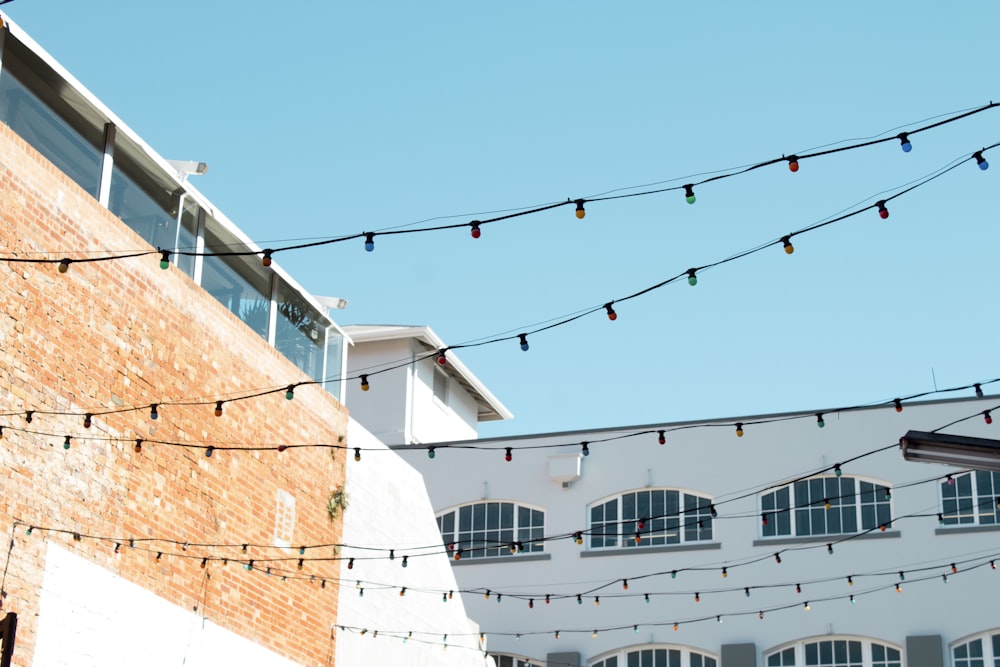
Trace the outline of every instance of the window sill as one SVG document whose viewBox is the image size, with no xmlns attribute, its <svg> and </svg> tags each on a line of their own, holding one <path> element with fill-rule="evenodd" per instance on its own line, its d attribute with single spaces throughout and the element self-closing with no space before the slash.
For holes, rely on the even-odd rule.
<svg viewBox="0 0 1000 667">
<path fill-rule="evenodd" d="M 583 558 L 630 555 L 651 554 L 674 552 L 721 549 L 721 542 L 708 542 L 704 543 L 691 543 L 672 545 L 641 547 L 626 547 L 598 549 L 581 551 L 579 555 Z"/>
<path fill-rule="evenodd" d="M 1000 525 L 980 525 L 971 524 L 967 525 L 957 525 L 949 527 L 940 527 L 935 530 L 935 535 L 960 534 L 1000 531 Z"/>
<path fill-rule="evenodd" d="M 753 543 L 754 547 L 763 546 L 814 543 L 835 543 L 847 540 L 851 541 L 855 540 L 897 538 L 901 535 L 900 530 L 887 530 L 886 532 L 876 531 L 866 533 L 840 534 L 794 537 L 780 537 L 755 539 Z"/>
<path fill-rule="evenodd" d="M 545 553 L 537 553 L 533 554 L 528 554 L 491 557 L 469 558 L 467 557 L 457 561 L 452 558 L 452 565 L 459 566 L 481 564 L 492 564 L 511 563 L 531 561 L 551 560 L 551 554 Z"/>
</svg>

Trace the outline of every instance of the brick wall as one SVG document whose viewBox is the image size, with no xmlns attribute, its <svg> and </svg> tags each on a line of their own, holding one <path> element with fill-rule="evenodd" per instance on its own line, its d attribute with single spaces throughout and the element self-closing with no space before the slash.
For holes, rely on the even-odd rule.
<svg viewBox="0 0 1000 667">
<path fill-rule="evenodd" d="M 344 482 L 344 450 L 321 448 L 276 450 L 278 444 L 336 443 L 347 433 L 347 411 L 318 386 L 299 387 L 292 402 L 281 393 L 225 405 L 223 417 L 214 416 L 214 405 L 160 407 L 158 421 L 151 420 L 147 409 L 94 417 L 92 428 L 84 429 L 82 417 L 44 413 L 86 413 L 195 398 L 212 399 L 309 379 L 177 269 L 160 270 L 157 255 L 111 262 L 75 263 L 62 275 L 53 264 L 0 263 L 0 490 L 0 534 L 13 536 L 15 544 L 5 564 L 3 611 L 16 611 L 19 617 L 15 665 L 32 664 L 47 543 L 57 544 L 189 611 L 203 602 L 209 621 L 304 665 L 328 664 L 333 650 L 330 627 L 336 622 L 339 562 L 307 560 L 336 556 L 332 547 L 308 550 L 303 571 L 297 571 L 298 545 L 340 543 L 342 525 L 329 519 L 326 508 L 329 491 Z M 150 247 L 12 132 L 0 124 L 0 257 L 81 257 L 81 251 L 136 251 Z M 251 547 L 248 554 L 197 544 L 274 545 L 278 491 L 285 491 L 295 499 L 293 549 Z M 140 454 L 134 451 L 135 438 L 217 445 L 274 445 L 268 451 L 215 452 L 145 443 Z M 166 538 L 190 547 L 142 542 L 115 555 L 113 542 L 89 537 Z M 214 559 L 202 570 L 201 558 L 256 559 L 254 571 Z M 78 532 L 82 537 L 36 529 L 30 536 L 13 522 Z M 270 565 L 289 574 L 288 580 L 264 574 L 268 558 L 292 559 Z M 26 410 L 36 411 L 31 424 L 23 419 Z M 62 448 L 66 434 L 72 437 L 70 450 Z"/>
</svg>

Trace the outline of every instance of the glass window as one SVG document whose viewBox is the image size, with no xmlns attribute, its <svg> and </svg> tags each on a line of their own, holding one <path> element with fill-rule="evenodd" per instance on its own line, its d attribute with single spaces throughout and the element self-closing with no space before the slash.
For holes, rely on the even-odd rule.
<svg viewBox="0 0 1000 667">
<path fill-rule="evenodd" d="M 959 525 L 964 524 L 995 525 L 1000 524 L 1000 472 L 982 471 L 975 471 L 949 477 L 940 485 L 942 513 L 942 521 L 944 525 Z"/>
<path fill-rule="evenodd" d="M 461 556 L 473 558 L 512 555 L 518 553 L 537 553 L 543 551 L 544 525 L 544 511 L 510 502 L 488 501 L 469 504 L 439 515 L 437 519 L 443 542 L 456 550 L 461 548 Z"/>
<path fill-rule="evenodd" d="M 974 638 L 952 646 L 953 667 L 1000 667 L 1000 632 L 994 630 Z"/>
<path fill-rule="evenodd" d="M 831 476 L 802 480 L 761 496 L 762 537 L 827 535 L 846 534 L 891 525 L 891 496 L 888 487 L 867 481 L 845 476 L 841 477 Z"/>
<path fill-rule="evenodd" d="M 152 246 L 159 249 L 173 249 L 177 242 L 177 219 L 180 193 L 168 183 L 158 182 L 139 164 L 130 156 L 127 143 L 123 138 L 116 147 L 111 179 L 111 184 L 108 208 Z"/>
<path fill-rule="evenodd" d="M 103 136 L 94 134 L 87 139 L 55 112 L 8 70 L 6 60 L 5 67 L 0 77 L 0 119 L 34 148 L 93 197 L 98 196 L 103 154 Z"/>
<path fill-rule="evenodd" d="M 590 548 L 659 546 L 701 541 L 711 541 L 713 537 L 712 504 L 710 498 L 671 489 L 650 489 L 626 493 L 590 506 Z"/>
<path fill-rule="evenodd" d="M 846 639 L 833 638 L 816 641 L 804 641 L 765 655 L 767 667 L 794 667 L 799 664 L 808 667 L 902 667 L 901 651 L 895 647 L 864 639 Z"/>
<path fill-rule="evenodd" d="M 324 387 L 328 392 L 342 402 L 343 375 L 345 367 L 345 347 L 344 336 L 334 327 L 330 327 L 327 332 L 326 353 L 326 367 Z"/>
<path fill-rule="evenodd" d="M 497 667 L 537 667 L 542 663 L 534 663 L 529 659 L 524 657 L 504 654 L 494 654 L 493 653 L 489 654 L 494 660 Z"/>
<path fill-rule="evenodd" d="M 306 374 L 311 378 L 318 381 L 323 379 L 323 365 L 326 342 L 326 321 L 316 308 L 309 304 L 300 293 L 279 279 L 277 294 L 277 323 L 275 335 L 275 347 Z"/>
<path fill-rule="evenodd" d="M 202 287 L 263 338 L 268 338 L 270 303 L 270 282 L 269 273 L 262 272 L 259 260 L 254 262 L 255 266 L 251 266 L 247 257 L 235 256 L 210 256 L 203 256 Z M 205 232 L 205 251 L 225 252 L 231 248 L 222 238 L 216 225 L 207 225 Z"/>
<path fill-rule="evenodd" d="M 715 657 L 682 647 L 650 647 L 626 651 L 605 657 L 598 661 L 591 663 L 591 667 L 617 667 L 621 664 L 625 667 L 716 667 L 717 662 Z"/>
</svg>

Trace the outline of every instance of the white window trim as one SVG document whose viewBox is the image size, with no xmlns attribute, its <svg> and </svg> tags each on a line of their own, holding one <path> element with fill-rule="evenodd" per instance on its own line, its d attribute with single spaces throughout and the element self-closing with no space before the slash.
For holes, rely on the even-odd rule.
<svg viewBox="0 0 1000 667">
<path fill-rule="evenodd" d="M 946 530 L 983 526 L 989 528 L 1000 527 L 1000 523 L 985 524 L 980 521 L 981 514 L 979 506 L 982 498 L 987 496 L 981 496 L 979 492 L 976 471 L 970 471 L 963 473 L 951 475 L 956 485 L 961 477 L 970 476 L 973 492 L 972 500 L 974 511 L 974 521 L 969 523 L 954 523 L 952 524 L 944 523 L 939 527 Z M 943 519 L 949 516 L 944 509 L 944 498 L 939 485 L 938 492 L 939 510 Z M 995 503 L 998 496 L 988 496 Z"/>
<path fill-rule="evenodd" d="M 795 648 L 795 667 L 805 667 L 805 645 L 818 642 L 829 641 L 858 641 L 862 643 L 862 659 L 864 667 L 872 667 L 872 645 L 877 644 L 899 651 L 901 666 L 906 667 L 906 657 L 904 648 L 894 643 L 877 638 L 854 635 L 819 635 L 788 642 L 776 646 L 764 651 L 761 667 L 767 667 L 768 661 L 771 656 L 791 648 Z"/>
<path fill-rule="evenodd" d="M 954 650 L 963 645 L 979 639 L 983 640 L 983 662 L 986 667 L 991 667 L 1000 655 L 994 655 L 992 648 L 992 637 L 995 635 L 1000 635 L 1000 627 L 979 632 L 962 637 L 948 644 L 948 659 L 947 663 L 953 667 L 955 666 Z"/>
<path fill-rule="evenodd" d="M 510 503 L 514 505 L 515 526 L 513 529 L 516 535 L 520 528 L 517 524 L 518 508 L 523 507 L 530 510 L 542 512 L 543 518 L 543 534 L 547 513 L 544 507 L 511 499 L 490 499 L 479 499 L 451 506 L 435 514 L 436 520 L 451 512 L 456 512 L 454 535 L 458 536 L 458 511 L 464 507 L 490 503 Z M 545 544 L 543 540 L 535 543 L 539 545 L 540 549 L 535 551 L 525 551 L 517 553 L 510 553 L 501 545 L 486 547 L 484 548 L 500 548 L 500 556 L 470 556 L 470 552 L 483 547 L 471 547 L 459 545 L 463 551 L 462 558 L 468 558 L 477 562 L 497 558 L 536 557 L 545 552 Z M 445 536 L 441 535 L 443 541 Z M 446 549 L 449 544 L 445 544 Z"/>
<path fill-rule="evenodd" d="M 626 667 L 628 653 L 639 651 L 663 649 L 670 650 L 679 650 L 681 654 L 681 667 L 690 667 L 690 655 L 694 653 L 715 661 L 716 667 L 720 667 L 721 659 L 719 655 L 710 651 L 684 645 L 663 643 L 650 643 L 648 644 L 639 644 L 622 647 L 593 656 L 585 661 L 586 665 L 590 666 L 612 657 L 618 657 L 619 667 Z"/>
<path fill-rule="evenodd" d="M 765 492 L 757 495 L 758 516 L 762 518 L 765 513 L 770 521 L 774 521 L 777 515 L 783 513 L 789 514 L 791 533 L 785 534 L 765 535 L 762 521 L 758 523 L 758 531 L 759 539 L 763 541 L 777 540 L 786 540 L 791 538 L 818 539 L 859 534 L 872 529 L 863 527 L 862 521 L 859 483 L 865 482 L 884 487 L 892 494 L 892 486 L 889 482 L 872 477 L 857 475 L 843 475 L 839 478 L 835 475 L 817 475 L 800 481 L 808 482 L 814 479 L 842 479 L 846 477 L 855 481 L 855 507 L 858 530 L 852 532 L 824 533 L 811 533 L 804 535 L 799 535 L 796 531 L 796 523 L 794 513 L 797 509 L 803 509 L 795 504 L 794 481 L 776 488 L 772 488 Z M 775 494 L 786 487 L 789 491 L 791 506 L 786 510 L 765 510 L 763 506 L 763 500 L 765 496 Z M 886 526 L 891 526 L 891 520 L 894 515 L 893 511 L 894 505 L 892 497 L 888 501 L 889 505 L 890 521 Z"/>
<path fill-rule="evenodd" d="M 592 546 L 589 537 L 593 528 L 591 517 L 592 509 L 614 499 L 619 499 L 619 518 L 615 520 L 620 525 L 623 521 L 621 514 L 621 499 L 624 495 L 648 491 L 677 491 L 680 495 L 680 504 L 683 505 L 684 494 L 696 496 L 710 506 L 714 504 L 714 499 L 703 492 L 683 487 L 661 486 L 626 489 L 593 501 L 587 504 L 584 525 L 588 526 L 584 538 L 584 545 L 587 551 L 617 551 L 632 552 L 648 548 L 655 549 L 666 547 L 681 547 L 685 545 L 699 545 L 717 543 L 715 526 L 713 518 L 712 540 L 685 540 L 682 532 L 680 542 L 673 544 L 657 545 L 648 543 L 648 540 L 637 545 L 626 546 L 626 540 L 631 539 L 624 535 L 619 535 L 619 544 L 608 546 Z M 686 512 L 682 509 L 678 516 L 683 521 Z"/>
</svg>

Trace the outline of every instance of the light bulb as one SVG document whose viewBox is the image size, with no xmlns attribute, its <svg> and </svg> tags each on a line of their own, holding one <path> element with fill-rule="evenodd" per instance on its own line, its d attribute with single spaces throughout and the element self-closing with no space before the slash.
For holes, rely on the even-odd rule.
<svg viewBox="0 0 1000 667">
<path fill-rule="evenodd" d="M 406 587 L 401 587 L 399 594 L 400 597 L 404 597 L 406 592 Z"/>
<path fill-rule="evenodd" d="M 528 605 L 529 609 L 533 608 L 534 607 L 534 603 L 533 599 L 529 599 L 529 603 Z"/>
<path fill-rule="evenodd" d="M 57 269 L 59 273 L 67 273 L 71 260 L 67 258 L 64 258 L 59 261 Z"/>
<path fill-rule="evenodd" d="M 27 411 L 25 414 L 25 419 L 26 423 L 32 423 L 33 419 L 33 415 L 34 411 Z"/>
<path fill-rule="evenodd" d="M 797 156 L 794 155 L 787 157 L 789 170 L 794 173 L 799 170 L 799 165 Z"/>
<path fill-rule="evenodd" d="M 688 280 L 689 285 L 693 286 L 697 285 L 698 280 L 696 274 L 696 268 L 691 268 L 687 270 Z"/>
<path fill-rule="evenodd" d="M 883 219 L 887 219 L 889 217 L 889 213 L 886 207 L 886 200 L 879 200 L 876 204 L 878 211 L 879 216 Z"/>
<path fill-rule="evenodd" d="M 355 448 L 354 451 L 354 459 L 357 463 L 361 461 L 361 452 L 360 448 Z"/>
<path fill-rule="evenodd" d="M 527 341 L 527 334 L 518 334 L 520 345 L 520 349 L 523 351 L 529 351 L 529 345 Z"/>
<path fill-rule="evenodd" d="M 810 606 L 808 601 L 806 601 L 803 606 L 804 611 L 810 611 Z"/>
<path fill-rule="evenodd" d="M 152 404 L 150 407 L 150 420 L 157 420 L 159 416 L 158 411 L 158 404 Z"/>
<path fill-rule="evenodd" d="M 353 558 L 349 558 L 347 566 L 349 570 L 354 568 L 354 563 L 355 559 L 352 557 Z"/>
<path fill-rule="evenodd" d="M 674 631 L 678 631 L 679 629 L 679 625 L 678 623 L 674 623 L 673 628 Z"/>
<path fill-rule="evenodd" d="M 622 586 L 623 590 L 628 590 L 628 581 L 627 579 L 623 579 L 622 582 Z"/>
<path fill-rule="evenodd" d="M 775 553 L 775 557 L 776 563 L 780 564 L 781 562 L 781 560 L 780 553 Z"/>
<path fill-rule="evenodd" d="M 944 583 L 948 583 L 948 579 L 947 574 L 942 574 L 942 578 Z"/>
<path fill-rule="evenodd" d="M 216 417 L 221 417 L 223 413 L 223 401 L 220 400 L 216 402 L 214 413 Z"/>
<path fill-rule="evenodd" d="M 612 306 L 612 303 L 608 302 L 604 306 L 607 312 L 607 316 L 609 320 L 613 321 L 617 319 L 617 315 Z"/>
<path fill-rule="evenodd" d="M 950 567 L 952 573 L 957 573 L 958 571 L 958 569 L 955 563 L 951 563 Z"/>
<path fill-rule="evenodd" d="M 954 479 L 950 473 L 946 477 L 946 482 L 949 486 L 953 486 L 955 483 Z"/>
<path fill-rule="evenodd" d="M 168 269 L 170 265 L 170 254 L 171 254 L 169 250 L 161 250 L 161 258 L 159 263 L 159 267 L 164 270 Z"/>
<path fill-rule="evenodd" d="M 977 398 L 983 398 L 983 392 L 980 383 L 976 383 L 973 385 L 975 390 L 975 394 Z"/>
<path fill-rule="evenodd" d="M 714 504 L 710 504 L 709 507 L 709 512 L 711 517 L 713 518 L 717 518 L 718 514 Z"/>
<path fill-rule="evenodd" d="M 589 456 L 590 452 L 589 447 L 587 442 L 583 442 L 582 444 L 581 442 L 581 453 L 584 457 Z"/>
<path fill-rule="evenodd" d="M 676 579 L 677 575 L 677 570 L 672 570 L 671 573 L 671 577 L 672 579 Z"/>
<path fill-rule="evenodd" d="M 847 583 L 849 586 L 853 586 L 853 578 L 852 576 L 848 576 L 847 579 Z"/>
<path fill-rule="evenodd" d="M 592 638 L 596 639 L 598 636 L 598 631 L 595 629 L 592 634 Z"/>
<path fill-rule="evenodd" d="M 374 233 L 370 232 L 365 233 L 365 240 L 364 247 L 366 251 L 371 252 L 374 250 Z"/>
<path fill-rule="evenodd" d="M 638 625 L 633 625 L 633 632 L 636 634 L 638 634 L 639 630 L 638 629 Z"/>
<path fill-rule="evenodd" d="M 599 596 L 595 596 L 594 601 L 595 606 L 599 606 L 600 605 L 600 601 Z"/>
<path fill-rule="evenodd" d="M 832 506 L 830 501 L 828 500 L 830 499 L 825 499 L 824 502 L 824 508 L 827 510 L 831 509 Z"/>
<path fill-rule="evenodd" d="M 299 571 L 303 570 L 304 564 L 304 559 L 300 558 L 299 560 L 298 558 L 297 566 L 296 566 Z"/>
<path fill-rule="evenodd" d="M 819 428 L 823 428 L 825 427 L 825 423 L 824 416 L 821 412 L 816 414 L 817 422 L 817 427 Z"/>
<path fill-rule="evenodd" d="M 114 548 L 114 552 L 115 554 L 119 554 L 121 549 L 121 545 L 120 543 L 116 543 Z"/>
<path fill-rule="evenodd" d="M 721 576 L 724 578 L 728 577 L 728 572 L 727 567 L 723 567 L 721 572 Z"/>
<path fill-rule="evenodd" d="M 360 382 L 361 390 L 366 392 L 370 389 L 370 385 L 368 379 L 368 374 L 363 374 L 359 376 Z"/>
<path fill-rule="evenodd" d="M 582 531 L 578 531 L 574 533 L 574 540 L 576 544 L 580 545 L 584 542 L 583 541 Z"/>
<path fill-rule="evenodd" d="M 895 589 L 897 593 L 901 593 L 902 591 L 901 586 L 898 582 L 895 586 Z"/>
<path fill-rule="evenodd" d="M 742 423 L 737 423 L 736 426 L 736 433 L 737 437 L 743 437 L 744 434 L 743 425 Z"/>
<path fill-rule="evenodd" d="M 66 435 L 64 440 L 63 447 L 66 450 L 70 449 L 71 445 L 71 440 L 70 436 Z"/>
<path fill-rule="evenodd" d="M 908 133 L 904 132 L 896 136 L 900 141 L 902 151 L 907 153 L 911 151 L 912 145 L 908 137 Z"/>
<path fill-rule="evenodd" d="M 650 601 L 650 596 L 647 592 L 647 594 L 644 594 L 644 602 L 648 604 Z"/>
<path fill-rule="evenodd" d="M 901 581 L 905 580 L 905 575 L 904 571 L 899 571 L 898 574 L 899 578 Z"/>
<path fill-rule="evenodd" d="M 83 425 L 86 428 L 90 428 L 92 425 L 92 414 L 88 413 L 84 416 Z"/>
<path fill-rule="evenodd" d="M 162 553 L 160 552 L 158 552 L 155 558 L 155 561 L 159 563 L 160 562 L 161 562 L 162 557 Z"/>
<path fill-rule="evenodd" d="M 760 611 L 758 615 L 760 620 L 763 620 L 764 618 L 764 612 L 762 611 Z"/>
<path fill-rule="evenodd" d="M 429 445 L 427 454 L 429 459 L 434 459 L 436 454 L 435 453 L 435 448 L 434 446 L 430 446 Z"/>
<path fill-rule="evenodd" d="M 983 412 L 985 424 L 989 425 L 993 423 L 993 418 L 992 420 L 991 411 L 987 410 Z"/>
<path fill-rule="evenodd" d="M 205 454 L 206 458 L 211 458 L 214 452 L 214 446 L 208 446 L 205 451 Z"/>
<path fill-rule="evenodd" d="M 512 448 L 510 447 L 506 447 L 505 450 L 505 461 L 508 462 L 512 461 Z"/>
<path fill-rule="evenodd" d="M 856 604 L 855 603 L 855 599 L 853 594 L 849 596 L 849 600 L 852 605 Z"/>
<path fill-rule="evenodd" d="M 749 598 L 750 596 L 750 591 L 749 587 L 745 587 L 744 591 L 745 593 L 745 597 Z"/>
<path fill-rule="evenodd" d="M 471 223 L 471 238 L 477 239 L 481 237 L 480 223 L 478 221 Z"/>
<path fill-rule="evenodd" d="M 697 591 L 694 596 L 694 601 L 697 602 L 695 603 L 700 602 L 700 595 Z"/>
<path fill-rule="evenodd" d="M 831 554 L 831 556 L 834 552 L 832 543 L 828 543 L 827 546 L 828 554 Z"/>
<path fill-rule="evenodd" d="M 262 263 L 263 267 L 270 267 L 272 263 L 272 257 L 273 249 L 267 249 L 263 252 L 262 259 Z"/>
<path fill-rule="evenodd" d="M 781 238 L 781 240 L 785 253 L 790 255 L 794 253 L 794 247 L 790 240 L 790 236 L 785 236 Z"/>
<path fill-rule="evenodd" d="M 582 605 L 582 596 L 578 594 L 576 597 L 577 597 L 577 601 L 578 605 Z"/>
<path fill-rule="evenodd" d="M 136 439 L 134 447 L 134 451 L 137 453 L 141 453 L 142 449 L 142 439 Z"/>
<path fill-rule="evenodd" d="M 796 593 L 802 594 L 800 593 L 802 592 L 801 585 L 797 583 L 796 586 Z"/>
<path fill-rule="evenodd" d="M 447 350 L 443 349 L 438 352 L 437 359 L 437 363 L 442 366 L 447 364 L 446 351 Z"/>
<path fill-rule="evenodd" d="M 693 184 L 688 184 L 683 186 L 685 193 L 685 198 L 688 204 L 694 204 L 696 200 L 695 195 L 693 191 Z"/>
<path fill-rule="evenodd" d="M 560 631 L 556 630 L 558 631 L 555 631 L 554 636 L 555 639 L 559 639 L 560 637 Z"/>
<path fill-rule="evenodd" d="M 768 523 L 768 520 L 767 513 L 762 513 L 761 516 L 762 525 L 767 527 Z"/>
<path fill-rule="evenodd" d="M 903 408 L 901 401 L 902 400 L 897 398 L 892 400 L 895 408 L 896 413 L 897 412 L 902 412 Z"/>
<path fill-rule="evenodd" d="M 665 432 L 664 430 L 659 430 L 658 433 L 658 442 L 660 445 L 664 445 L 666 443 Z"/>
<path fill-rule="evenodd" d="M 722 619 L 721 615 L 717 615 L 716 617 L 717 623 L 721 623 L 720 624 L 723 622 Z"/>
<path fill-rule="evenodd" d="M 286 400 L 293 400 L 294 394 L 295 385 L 290 385 L 286 388 L 285 395 Z"/>
<path fill-rule="evenodd" d="M 989 168 L 989 164 L 983 156 L 983 152 L 978 150 L 973 156 L 976 160 L 977 164 L 980 169 L 984 171 Z"/>
<path fill-rule="evenodd" d="M 834 465 L 834 473 L 836 477 L 841 477 L 842 473 L 841 467 L 839 463 Z"/>
<path fill-rule="evenodd" d="M 575 214 L 578 219 L 583 219 L 586 214 L 584 206 L 586 200 L 580 199 L 575 200 L 576 207 Z"/>
<path fill-rule="evenodd" d="M 550 604 L 550 594 L 546 594 L 545 599 L 545 604 Z"/>
</svg>

